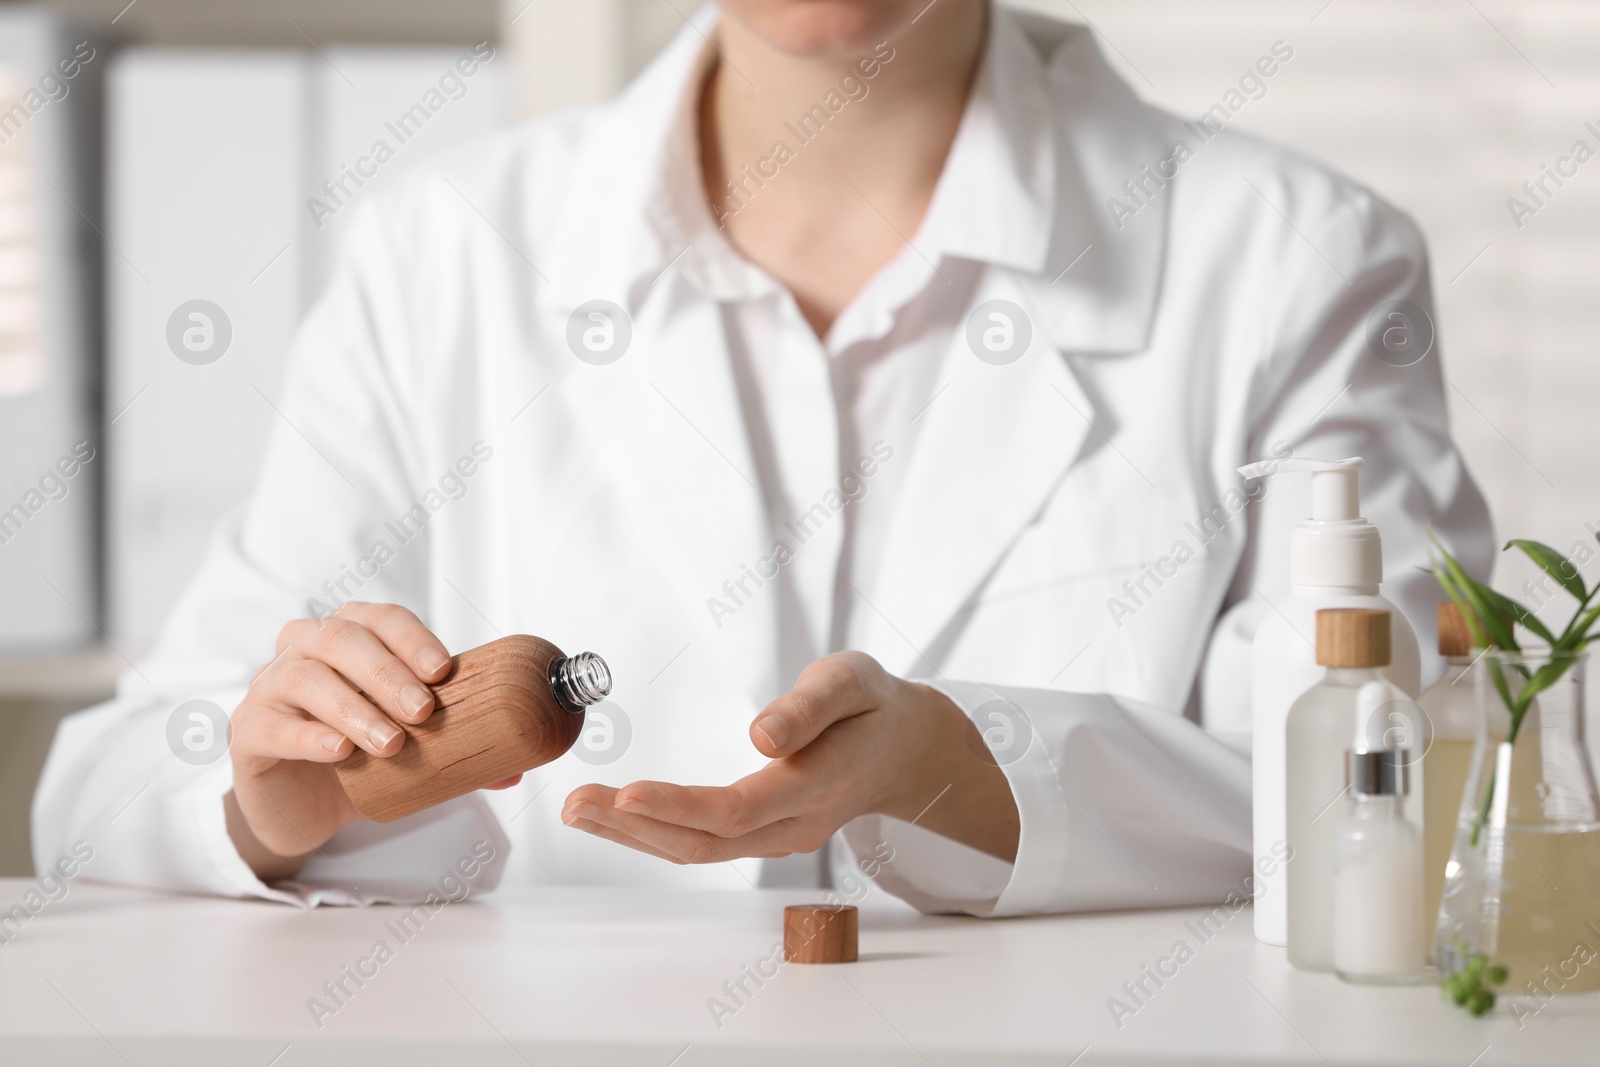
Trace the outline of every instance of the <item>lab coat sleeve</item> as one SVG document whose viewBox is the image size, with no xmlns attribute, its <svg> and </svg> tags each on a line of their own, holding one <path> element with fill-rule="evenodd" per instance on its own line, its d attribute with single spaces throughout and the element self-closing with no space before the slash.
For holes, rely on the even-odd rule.
<svg viewBox="0 0 1600 1067">
<path fill-rule="evenodd" d="M 901 820 L 875 815 L 854 820 L 843 835 L 860 868 L 881 887 L 926 912 L 956 912 L 988 917 L 1119 908 L 1172 906 L 1247 900 L 1250 890 L 1250 782 L 1249 761 L 1169 710 L 1114 696 L 941 681 L 928 683 L 959 705 L 979 730 L 1008 729 L 1024 740 L 996 759 L 1007 778 L 1020 814 L 1021 831 L 1015 863 L 1008 863 Z"/>
<path fill-rule="evenodd" d="M 1207 903 L 1238 910 L 1253 892 L 1253 871 L 1274 857 L 1251 857 L 1249 677 L 1253 632 L 1275 599 L 1288 594 L 1288 544 L 1262 538 L 1261 529 L 1286 530 L 1303 520 L 1304 495 L 1272 489 L 1251 509 L 1248 543 L 1215 620 L 1187 709 L 1146 704 L 1116 696 L 933 682 L 986 730 L 1001 699 L 1031 722 L 1032 744 L 1004 769 L 1022 820 L 1016 862 L 1008 864 L 917 827 L 879 815 L 858 819 L 842 835 L 858 864 L 880 886 L 922 910 L 987 916 Z M 1246 378 L 1253 401 L 1248 423 L 1235 438 L 1206 444 L 1219 485 L 1236 485 L 1235 467 L 1287 445 L 1296 455 L 1331 458 L 1363 456 L 1362 508 L 1383 534 L 1386 594 L 1404 609 L 1436 674 L 1434 606 L 1439 594 L 1427 567 L 1429 524 L 1470 571 L 1486 577 L 1493 540 L 1485 504 L 1450 439 L 1437 343 L 1416 363 L 1378 357 L 1369 338 L 1373 313 L 1392 301 L 1409 301 L 1432 323 L 1432 302 L 1424 243 L 1409 219 L 1353 186 L 1327 218 L 1303 223 L 1285 240 L 1309 240 L 1319 255 L 1286 253 L 1261 269 L 1260 291 L 1270 293 L 1270 344 Z"/>
<path fill-rule="evenodd" d="M 319 848 L 294 882 L 266 886 L 241 861 L 225 829 L 223 798 L 231 787 L 230 761 L 219 746 L 208 763 L 183 758 L 170 726 L 183 702 L 204 699 L 231 716 L 257 670 L 273 658 L 278 631 L 291 619 L 325 611 L 346 598 L 407 604 L 427 621 L 428 531 L 424 528 L 375 569 L 365 564 L 386 520 L 411 513 L 438 472 L 426 472 L 428 446 L 409 418 L 408 302 L 391 265 L 399 260 L 372 212 L 353 217 L 341 267 L 296 337 L 280 399 L 246 396 L 238 401 L 273 404 L 275 425 L 254 495 L 218 531 L 198 575 L 180 599 L 149 658 L 127 669 L 115 699 L 67 718 L 59 729 L 36 793 L 32 821 L 35 864 L 41 870 L 81 842 L 94 852 L 83 873 L 86 878 L 149 888 L 271 899 L 300 904 L 422 901 L 432 892 L 450 898 L 458 881 L 479 892 L 497 884 L 510 845 L 481 797 L 472 795 L 393 824 L 349 827 Z M 463 452 L 471 442 L 442 442 L 439 447 Z"/>
</svg>

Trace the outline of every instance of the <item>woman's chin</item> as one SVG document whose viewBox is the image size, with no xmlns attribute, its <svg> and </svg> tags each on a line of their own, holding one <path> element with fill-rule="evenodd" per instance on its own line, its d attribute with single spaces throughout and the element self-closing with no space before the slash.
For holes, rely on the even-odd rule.
<svg viewBox="0 0 1600 1067">
<path fill-rule="evenodd" d="M 721 11 L 772 48 L 793 57 L 853 59 L 870 52 L 910 22 L 926 4 L 926 0 L 908 3 L 901 0 L 720 0 Z"/>
</svg>

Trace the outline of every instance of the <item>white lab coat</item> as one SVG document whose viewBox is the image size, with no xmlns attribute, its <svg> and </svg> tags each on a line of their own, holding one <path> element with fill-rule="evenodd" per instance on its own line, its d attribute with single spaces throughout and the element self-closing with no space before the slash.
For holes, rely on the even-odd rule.
<svg viewBox="0 0 1600 1067">
<path fill-rule="evenodd" d="M 616 102 L 546 117 L 442 161 L 356 209 L 342 267 L 296 339 L 277 426 L 254 497 L 226 523 L 150 658 L 123 677 L 117 698 L 63 723 L 38 790 L 32 831 L 41 868 L 81 838 L 96 850 L 83 876 L 146 886 L 314 903 L 420 898 L 483 841 L 494 854 L 476 880 L 741 886 L 757 880 L 760 861 L 680 868 L 562 826 L 558 813 L 569 790 L 586 781 L 726 783 L 762 764 L 746 737 L 751 717 L 793 682 L 778 669 L 773 598 L 756 597 L 727 617 L 706 602 L 772 548 L 717 308 L 686 282 L 654 198 L 664 135 L 702 42 L 690 29 Z M 1305 497 L 1285 486 L 1245 501 L 1237 466 L 1265 455 L 1364 456 L 1363 505 L 1384 536 L 1386 587 L 1431 649 L 1436 591 L 1423 573 L 1427 521 L 1471 567 L 1485 568 L 1491 541 L 1485 508 L 1448 436 L 1438 350 L 1411 367 L 1389 366 L 1368 348 L 1368 314 L 1388 299 L 1432 307 L 1423 242 L 1413 224 L 1367 191 L 1306 158 L 1229 130 L 1199 144 L 1191 128 L 1140 102 L 1106 65 L 1086 29 L 998 10 L 987 74 L 1008 115 L 1018 171 L 1051 202 L 1051 227 L 1016 243 L 1011 266 L 984 269 L 969 301 L 1011 300 L 1034 327 L 1026 355 L 1005 367 L 978 360 L 959 333 L 943 349 L 938 399 L 921 416 L 884 547 L 846 641 L 900 675 L 930 680 L 989 729 L 987 702 L 1003 697 L 1025 713 L 1034 738 L 1005 768 L 1022 818 L 1018 859 L 1009 865 L 890 818 L 859 818 L 842 835 L 884 888 L 923 908 L 987 915 L 1211 902 L 1239 889 L 1251 866 L 1248 667 L 1253 628 L 1287 588 L 1287 536 Z M 519 631 L 606 656 L 633 734 L 625 756 L 600 768 L 566 756 L 506 793 L 473 795 L 388 826 L 356 825 L 329 841 L 292 885 L 262 886 L 233 851 L 222 822 L 229 761 L 193 768 L 168 752 L 166 723 L 179 702 L 200 697 L 232 710 L 287 619 L 350 596 L 410 605 L 454 651 Z M 600 297 L 628 310 L 633 340 L 623 359 L 598 367 L 574 358 L 565 336 L 573 309 Z M 1162 190 L 1145 177 L 1182 139 L 1195 150 Z M 425 530 L 406 541 L 391 524 L 423 505 Z"/>
</svg>

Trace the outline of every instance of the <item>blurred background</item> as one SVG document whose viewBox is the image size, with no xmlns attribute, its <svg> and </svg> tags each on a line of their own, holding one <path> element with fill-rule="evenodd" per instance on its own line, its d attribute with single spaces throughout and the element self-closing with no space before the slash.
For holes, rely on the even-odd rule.
<svg viewBox="0 0 1600 1067">
<path fill-rule="evenodd" d="M 700 5 L 687 0 L 60 0 L 0 6 L 0 876 L 28 874 L 27 811 L 34 782 L 58 718 L 110 695 L 116 673 L 141 654 L 195 567 L 215 520 L 247 495 L 271 421 L 286 341 L 322 284 L 339 238 L 342 206 L 432 153 L 551 108 L 610 96 L 644 65 Z M 1032 0 L 1022 4 L 1093 26 L 1107 55 L 1143 97 L 1188 116 L 1211 108 L 1277 40 L 1294 53 L 1233 125 L 1292 144 L 1354 176 L 1417 217 L 1429 241 L 1454 432 L 1488 497 L 1500 536 L 1539 537 L 1565 552 L 1600 529 L 1599 306 L 1591 273 L 1600 260 L 1600 75 L 1600 4 L 1579 0 Z M 1527 599 L 1536 571 L 1507 555 L 1493 576 L 1501 589 Z M 370 163 L 379 140 L 391 151 Z"/>
</svg>

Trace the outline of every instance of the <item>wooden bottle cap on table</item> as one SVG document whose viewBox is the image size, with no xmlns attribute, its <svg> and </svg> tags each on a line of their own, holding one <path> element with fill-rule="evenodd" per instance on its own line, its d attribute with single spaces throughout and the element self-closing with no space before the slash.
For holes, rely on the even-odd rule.
<svg viewBox="0 0 1600 1067">
<path fill-rule="evenodd" d="M 1438 650 L 1439 654 L 1452 657 L 1461 657 L 1473 655 L 1475 644 L 1464 613 L 1455 602 L 1445 601 L 1437 605 Z"/>
<path fill-rule="evenodd" d="M 809 963 L 849 963 L 858 961 L 858 909 L 850 905 L 803 905 L 786 907 L 784 911 L 784 958 L 786 962 Z"/>
<path fill-rule="evenodd" d="M 1316 614 L 1316 659 L 1321 666 L 1339 668 L 1371 668 L 1387 666 L 1391 661 L 1391 621 L 1389 611 L 1382 609 L 1342 608 L 1318 610 Z"/>
</svg>

